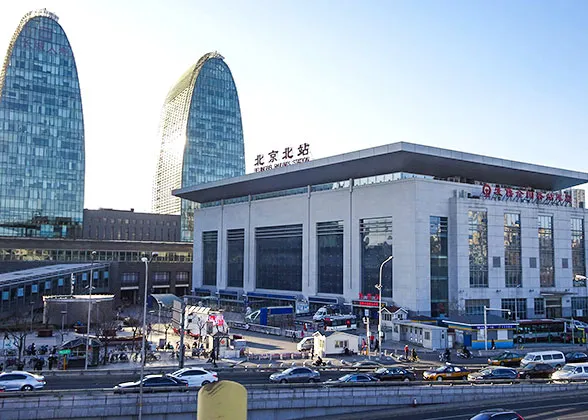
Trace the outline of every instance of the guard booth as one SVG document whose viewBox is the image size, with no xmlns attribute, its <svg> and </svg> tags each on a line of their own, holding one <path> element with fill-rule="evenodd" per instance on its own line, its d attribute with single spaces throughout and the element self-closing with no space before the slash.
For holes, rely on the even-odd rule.
<svg viewBox="0 0 588 420">
<path fill-rule="evenodd" d="M 483 315 L 477 315 L 463 316 L 455 315 L 441 321 L 455 332 L 455 341 L 458 345 L 470 347 L 473 349 L 480 349 L 491 348 L 491 343 L 493 339 L 496 348 L 514 348 L 513 336 L 519 323 L 494 315 L 488 314 L 485 321 Z"/>
<path fill-rule="evenodd" d="M 391 327 L 392 331 L 391 335 L 393 341 L 398 341 L 411 343 L 425 348 L 435 350 L 444 349 L 448 347 L 448 328 L 429 324 L 418 323 L 407 320 L 396 320 L 391 322 Z"/>
</svg>

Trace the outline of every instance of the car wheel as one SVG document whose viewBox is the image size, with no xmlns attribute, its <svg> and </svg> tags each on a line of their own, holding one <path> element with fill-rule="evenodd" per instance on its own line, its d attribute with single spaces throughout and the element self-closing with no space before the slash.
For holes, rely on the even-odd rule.
<svg viewBox="0 0 588 420">
<path fill-rule="evenodd" d="M 311 377 L 308 381 L 308 383 L 316 383 L 317 381 L 316 379 L 312 378 Z"/>
<path fill-rule="evenodd" d="M 500 366 L 505 366 L 505 363 L 504 362 L 500 362 Z"/>
<path fill-rule="evenodd" d="M 436 379 L 436 381 L 440 381 L 439 382 L 443 381 L 443 378 L 440 376 L 439 375 Z"/>
<path fill-rule="evenodd" d="M 202 386 L 208 385 L 210 382 L 207 380 L 206 380 L 202 382 L 201 385 Z"/>
<path fill-rule="evenodd" d="M 282 379 L 278 382 L 284 384 L 289 382 L 285 379 Z"/>
<path fill-rule="evenodd" d="M 561 365 L 557 364 L 559 365 L 557 365 L 554 367 L 558 370 L 561 369 Z"/>
<path fill-rule="evenodd" d="M 33 389 L 34 388 L 30 385 L 25 385 L 20 389 L 23 391 L 32 391 Z"/>
<path fill-rule="evenodd" d="M 527 376 L 526 374 L 524 378 L 527 379 L 531 379 L 531 375 L 527 374 Z"/>
<path fill-rule="evenodd" d="M 410 378 L 406 377 L 403 379 L 403 382 L 409 382 L 410 380 Z"/>
</svg>

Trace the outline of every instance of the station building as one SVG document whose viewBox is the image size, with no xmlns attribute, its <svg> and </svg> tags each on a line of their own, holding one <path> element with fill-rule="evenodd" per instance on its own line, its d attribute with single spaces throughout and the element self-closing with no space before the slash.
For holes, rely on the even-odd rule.
<svg viewBox="0 0 588 420">
<path fill-rule="evenodd" d="M 368 307 L 376 314 L 380 290 L 383 303 L 407 308 L 414 315 L 445 317 L 452 315 L 482 315 L 484 307 L 509 309 L 515 319 L 570 316 L 588 311 L 588 296 L 586 282 L 585 209 L 572 206 L 571 188 L 588 182 L 588 174 L 579 172 L 401 142 L 176 190 L 174 195 L 201 204 L 195 213 L 193 283 L 197 292 L 237 296 L 245 302 L 255 299 L 272 304 L 307 301 L 311 308 L 333 302 L 351 304 L 358 314 Z M 393 259 L 381 266 L 390 255 Z"/>
</svg>

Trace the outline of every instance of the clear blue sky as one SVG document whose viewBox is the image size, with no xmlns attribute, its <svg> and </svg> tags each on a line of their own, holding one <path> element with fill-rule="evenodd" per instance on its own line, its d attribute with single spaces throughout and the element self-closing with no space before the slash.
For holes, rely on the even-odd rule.
<svg viewBox="0 0 588 420">
<path fill-rule="evenodd" d="M 80 78 L 86 128 L 86 206 L 150 211 L 152 181 L 159 148 L 157 134 L 160 110 L 168 90 L 178 77 L 204 53 L 218 49 L 232 70 L 240 97 L 244 128 L 247 169 L 251 173 L 255 156 L 275 148 L 309 142 L 314 159 L 392 142 L 406 141 L 587 172 L 585 147 L 588 123 L 588 2 L 551 0 L 439 1 L 434 0 L 378 1 L 332 1 L 304 0 L 290 1 L 104 0 L 98 1 L 20 0 L 0 5 L 0 47 L 3 54 L 23 13 L 44 6 L 58 15 L 74 49 Z"/>
</svg>

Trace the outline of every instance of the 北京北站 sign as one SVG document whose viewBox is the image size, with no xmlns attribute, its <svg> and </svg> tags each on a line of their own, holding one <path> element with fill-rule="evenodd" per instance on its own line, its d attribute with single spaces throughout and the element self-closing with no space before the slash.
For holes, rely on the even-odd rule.
<svg viewBox="0 0 588 420">
<path fill-rule="evenodd" d="M 508 187 L 492 186 L 489 184 L 483 184 L 481 198 L 505 201 L 511 201 L 524 202 L 538 204 L 545 204 L 565 206 L 571 206 L 572 202 L 572 198 L 571 194 L 562 192 L 550 192 L 528 189 L 517 189 Z"/>
<path fill-rule="evenodd" d="M 291 147 L 286 147 L 281 151 L 275 150 L 271 150 L 267 155 L 263 154 L 257 154 L 255 161 L 255 172 L 259 172 L 281 167 L 288 166 L 294 164 L 306 162 L 310 160 L 309 151 L 310 144 L 304 143 L 298 146 L 296 150 Z"/>
</svg>

